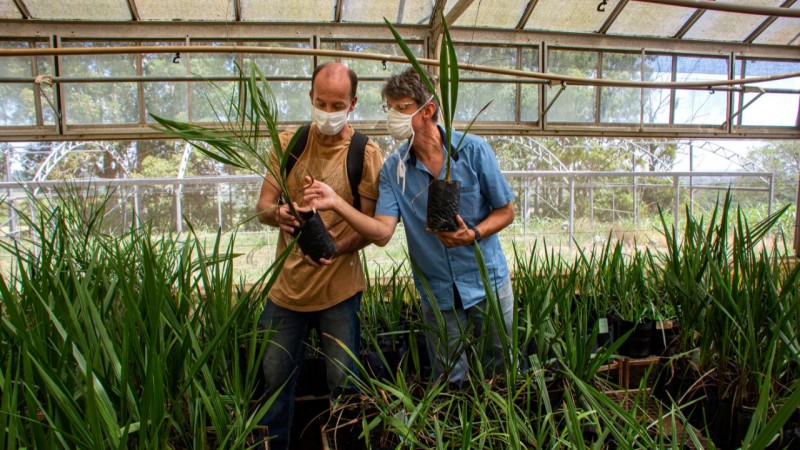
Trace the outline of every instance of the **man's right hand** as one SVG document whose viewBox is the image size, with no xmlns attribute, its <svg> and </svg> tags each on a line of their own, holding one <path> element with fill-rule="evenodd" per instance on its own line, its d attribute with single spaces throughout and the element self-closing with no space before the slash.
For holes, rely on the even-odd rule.
<svg viewBox="0 0 800 450">
<path fill-rule="evenodd" d="M 304 180 L 308 186 L 304 192 L 304 200 L 307 205 L 317 210 L 336 210 L 336 202 L 341 199 L 330 186 L 318 180 L 314 180 L 310 177 L 306 176 Z"/>
<path fill-rule="evenodd" d="M 299 223 L 289 209 L 287 205 L 284 204 L 278 205 L 275 211 L 275 219 L 278 227 L 287 234 L 292 235 L 296 227 L 300 225 Z M 296 203 L 294 203 L 295 209 L 299 209 Z"/>
</svg>

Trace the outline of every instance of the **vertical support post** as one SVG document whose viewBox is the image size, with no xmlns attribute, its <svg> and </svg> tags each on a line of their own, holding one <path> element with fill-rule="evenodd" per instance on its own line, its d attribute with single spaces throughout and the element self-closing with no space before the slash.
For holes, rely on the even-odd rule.
<svg viewBox="0 0 800 450">
<path fill-rule="evenodd" d="M 524 191 L 523 210 L 523 237 L 527 239 L 527 228 L 529 216 L 529 178 L 525 177 L 524 186 L 523 193 Z"/>
<path fill-rule="evenodd" d="M 572 250 L 572 248 L 574 237 L 574 215 L 575 203 L 574 198 L 575 175 L 571 173 L 569 183 L 570 194 L 569 207 L 569 249 Z"/>
<path fill-rule="evenodd" d="M 679 205 L 679 178 L 677 175 L 673 177 L 674 193 L 673 216 L 673 229 L 676 239 L 678 235 L 678 227 Z"/>
<path fill-rule="evenodd" d="M 693 188 L 693 177 L 691 174 L 689 177 L 689 182 L 688 187 L 689 191 L 689 207 L 692 214 L 694 213 Z M 694 171 L 693 156 L 693 144 L 690 140 L 689 147 L 689 171 L 692 172 Z"/>
<path fill-rule="evenodd" d="M 772 214 L 773 207 L 774 191 L 774 173 L 769 174 L 769 188 L 768 211 L 768 216 Z"/>
<path fill-rule="evenodd" d="M 16 221 L 17 219 L 15 213 L 15 202 L 11 188 L 8 188 L 7 195 L 8 200 L 7 202 L 9 210 L 9 236 L 19 241 L 19 237 L 16 236 Z M 6 181 L 12 181 L 11 164 L 11 159 L 14 154 L 13 146 L 8 146 L 8 152 L 5 159 L 6 165 Z"/>
<path fill-rule="evenodd" d="M 637 183 L 638 177 L 632 175 L 633 193 L 633 211 L 634 225 L 638 225 L 638 187 Z M 636 164 L 635 151 L 632 156 L 632 171 L 636 173 Z"/>
<path fill-rule="evenodd" d="M 223 226 L 223 222 L 222 199 L 222 194 L 221 183 L 217 183 L 217 193 L 218 215 L 218 222 L 220 231 L 222 230 Z"/>
<path fill-rule="evenodd" d="M 134 185 L 134 215 L 133 219 L 135 227 L 139 229 L 140 225 L 139 218 L 140 220 L 139 201 L 139 194 L 138 185 Z"/>
<path fill-rule="evenodd" d="M 589 194 L 589 199 L 590 205 L 589 203 L 590 213 L 590 225 L 593 229 L 594 228 L 594 224 L 593 197 L 593 176 L 590 175 L 588 180 Z"/>
<path fill-rule="evenodd" d="M 176 212 L 176 232 L 179 236 L 182 232 L 182 207 L 181 198 L 182 184 L 180 179 L 178 184 L 175 190 Z"/>
<path fill-rule="evenodd" d="M 796 257 L 800 257 L 800 208 L 796 208 L 795 220 L 794 229 L 794 248 Z M 798 179 L 797 194 L 795 200 L 795 205 L 797 205 L 800 200 L 800 176 L 799 174 Z"/>
</svg>

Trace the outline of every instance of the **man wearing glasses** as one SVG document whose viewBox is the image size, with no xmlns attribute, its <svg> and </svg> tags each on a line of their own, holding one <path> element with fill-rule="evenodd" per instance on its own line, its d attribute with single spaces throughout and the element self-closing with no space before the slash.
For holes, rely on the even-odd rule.
<svg viewBox="0 0 800 450">
<path fill-rule="evenodd" d="M 463 133 L 453 132 L 451 145 L 445 146 L 444 129 L 437 124 L 439 109 L 416 71 L 412 68 L 390 78 L 383 89 L 388 130 L 395 139 L 407 141 L 385 161 L 380 174 L 380 192 L 374 217 L 360 213 L 321 182 L 317 181 L 305 192 L 305 201 L 318 210 L 334 210 L 370 241 L 382 247 L 392 237 L 399 220 L 403 220 L 417 290 L 421 293 L 423 317 L 426 324 L 429 354 L 435 356 L 432 364 L 434 376 L 446 376 L 452 383 L 462 383 L 468 378 L 469 365 L 465 348 L 471 341 L 464 330 L 480 333 L 488 310 L 487 298 L 474 252 L 473 242 L 480 246 L 492 286 L 485 287 L 496 293 L 503 321 L 502 328 L 492 326 L 492 350 L 483 355 L 486 363 L 496 367 L 505 360 L 500 333 L 510 336 L 513 302 L 513 295 L 507 263 L 497 234 L 514 220 L 513 192 L 499 169 L 493 150 L 483 138 L 467 134 L 451 163 L 452 178 L 461 182 L 461 196 L 456 231 L 426 231 L 427 187 L 433 179 L 444 179 L 444 166 L 447 153 L 461 140 Z M 438 316 L 442 318 L 447 333 L 441 333 Z M 423 278 L 433 295 L 429 298 L 424 289 Z"/>
</svg>

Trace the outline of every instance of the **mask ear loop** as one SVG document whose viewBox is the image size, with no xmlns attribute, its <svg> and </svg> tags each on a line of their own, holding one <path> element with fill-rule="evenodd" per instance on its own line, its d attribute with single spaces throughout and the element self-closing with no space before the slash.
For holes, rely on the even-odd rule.
<svg viewBox="0 0 800 450">
<path fill-rule="evenodd" d="M 405 166 L 408 155 L 412 147 L 415 136 L 415 132 L 412 126 L 412 134 L 407 145 L 405 155 L 401 155 L 400 162 L 397 167 L 396 176 L 396 180 L 398 184 L 401 184 L 401 178 L 402 182 L 401 192 L 404 193 L 406 182 L 406 168 Z M 432 94 L 427 101 L 416 111 L 410 116 L 412 117 L 418 113 L 434 98 Z"/>
</svg>

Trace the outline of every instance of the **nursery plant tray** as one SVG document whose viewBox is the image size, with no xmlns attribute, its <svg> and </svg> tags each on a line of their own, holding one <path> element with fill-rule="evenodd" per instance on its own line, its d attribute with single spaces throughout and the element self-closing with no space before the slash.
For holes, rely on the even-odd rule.
<svg viewBox="0 0 800 450">
<path fill-rule="evenodd" d="M 662 433 L 666 439 L 676 435 L 685 439 L 677 444 L 682 448 L 693 449 L 704 449 L 709 448 L 707 441 L 702 432 L 688 424 L 684 424 L 677 420 L 673 423 L 668 413 L 669 408 L 663 405 L 659 399 L 650 396 L 650 388 L 643 393 L 638 389 L 619 390 L 605 391 L 605 395 L 627 411 L 631 411 L 636 408 L 636 415 L 644 417 L 649 425 L 648 430 L 651 437 Z M 688 437 L 686 428 L 692 428 L 701 445 L 697 447 Z M 649 397 L 646 408 L 635 401 L 636 396 L 643 396 Z M 674 424 L 675 430 L 671 429 Z"/>
</svg>

